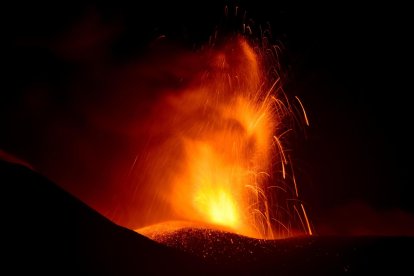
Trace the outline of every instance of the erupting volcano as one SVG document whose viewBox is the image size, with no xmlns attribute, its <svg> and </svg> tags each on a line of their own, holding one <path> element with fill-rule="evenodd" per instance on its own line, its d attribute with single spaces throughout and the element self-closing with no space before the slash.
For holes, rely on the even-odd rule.
<svg viewBox="0 0 414 276">
<path fill-rule="evenodd" d="M 189 224 L 216 228 L 251 237 L 270 239 L 292 236 L 299 233 L 312 235 L 312 230 L 304 206 L 298 197 L 298 190 L 290 157 L 289 138 L 294 127 L 308 123 L 305 111 L 298 97 L 289 99 L 282 87 L 282 80 L 278 58 L 282 49 L 276 45 L 270 45 L 266 36 L 256 41 L 242 34 L 232 34 L 216 40 L 206 47 L 193 55 L 199 61 L 200 73 L 195 75 L 181 88 L 161 96 L 153 106 L 148 120 L 143 126 L 148 143 L 144 151 L 137 155 L 131 170 L 130 183 L 133 187 L 133 197 L 139 204 L 141 216 L 146 219 L 139 221 L 138 232 L 150 236 L 151 229 L 167 229 L 173 224 L 152 226 L 151 224 L 174 220 L 173 225 L 180 227 Z"/>
<path fill-rule="evenodd" d="M 413 274 L 411 251 L 414 246 L 414 223 L 410 163 L 405 161 L 412 144 L 409 133 L 411 102 L 405 101 L 403 65 L 407 64 L 404 39 L 410 31 L 401 29 L 402 22 L 390 18 L 392 4 L 384 9 L 350 5 L 334 8 L 312 2 L 310 6 L 266 1 L 228 1 L 224 3 L 176 1 L 162 3 L 155 1 L 79 1 L 6 5 L 4 18 L 6 23 L 4 61 L 5 75 L 0 103 L 0 179 L 3 209 L 2 224 L 4 274 L 135 275 L 272 275 Z M 249 17 L 233 2 L 249 4 Z M 390 43 L 381 43 L 386 35 Z"/>
</svg>

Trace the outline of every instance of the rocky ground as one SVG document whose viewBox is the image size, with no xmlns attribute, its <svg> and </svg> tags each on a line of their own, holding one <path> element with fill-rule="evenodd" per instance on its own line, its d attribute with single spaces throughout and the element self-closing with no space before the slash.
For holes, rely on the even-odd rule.
<svg viewBox="0 0 414 276">
<path fill-rule="evenodd" d="M 238 275 L 242 274 L 257 275 L 301 275 L 306 274 L 319 275 L 358 274 L 388 273 L 394 275 L 411 275 L 414 271 L 412 266 L 414 237 L 366 237 L 350 237 L 321 236 L 303 237 L 275 240 L 258 240 L 222 231 L 199 227 L 172 228 L 170 231 L 147 233 L 153 240 L 131 230 L 116 225 L 36 172 L 24 166 L 0 161 L 0 179 L 2 194 L 3 215 L 2 230 L 2 270 L 14 274 L 27 273 L 107 275 L 208 275 L 215 274 Z"/>
</svg>

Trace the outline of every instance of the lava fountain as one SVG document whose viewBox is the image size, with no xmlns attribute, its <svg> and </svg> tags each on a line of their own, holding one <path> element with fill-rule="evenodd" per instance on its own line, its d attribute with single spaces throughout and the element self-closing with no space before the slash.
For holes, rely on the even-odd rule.
<svg viewBox="0 0 414 276">
<path fill-rule="evenodd" d="M 140 205 L 142 222 L 136 231 L 146 235 L 153 229 L 164 229 L 158 223 L 169 221 L 182 221 L 175 226 L 187 224 L 215 228 L 251 237 L 270 239 L 290 236 L 299 231 L 306 234 L 313 234 L 304 206 L 298 197 L 296 182 L 286 145 L 287 140 L 297 117 L 294 110 L 300 110 L 302 122 L 307 122 L 306 114 L 298 98 L 294 101 L 301 109 L 294 109 L 283 89 L 279 71 L 278 56 L 280 48 L 276 46 L 270 47 L 262 39 L 260 43 L 250 41 L 245 35 L 231 35 L 197 52 L 202 70 L 186 84 L 184 89 L 175 90 L 160 97 L 152 108 L 145 132 L 148 138 L 148 146 L 135 160 L 131 169 L 132 173 L 133 196 Z"/>
</svg>

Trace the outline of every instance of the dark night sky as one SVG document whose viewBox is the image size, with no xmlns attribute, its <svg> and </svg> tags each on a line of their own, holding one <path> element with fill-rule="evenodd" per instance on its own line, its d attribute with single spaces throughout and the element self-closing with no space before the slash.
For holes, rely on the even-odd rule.
<svg viewBox="0 0 414 276">
<path fill-rule="evenodd" d="M 270 23 L 274 37 L 278 37 L 285 44 L 289 77 L 286 83 L 286 93 L 301 97 L 309 115 L 311 127 L 307 129 L 306 136 L 296 149 L 296 163 L 303 197 L 317 226 L 327 224 L 333 213 L 362 212 L 361 208 L 370 216 L 399 211 L 414 214 L 410 161 L 412 154 L 410 100 L 411 86 L 407 86 L 409 62 L 409 35 L 408 18 L 403 7 L 389 6 L 365 6 L 350 3 L 339 6 L 312 5 L 306 6 L 266 1 L 241 1 L 241 7 L 259 24 Z M 100 63 L 118 66 L 133 58 L 139 58 L 151 40 L 161 33 L 186 44 L 204 42 L 220 19 L 225 1 L 210 5 L 207 0 L 188 5 L 175 0 L 168 4 L 153 3 L 143 6 L 137 1 L 133 5 L 124 0 L 106 4 L 80 3 L 73 1 L 59 1 L 54 4 L 37 2 L 29 3 L 16 3 L 3 9 L 6 14 L 6 51 L 2 51 L 3 66 L 6 72 L 4 86 L 1 93 L 0 148 L 49 170 L 63 170 L 50 162 L 37 161 L 50 154 L 42 136 L 48 134 L 47 125 L 33 123 L 25 114 L 13 112 L 21 109 L 25 101 L 35 102 L 34 112 L 43 106 L 42 97 L 51 98 L 40 91 L 46 86 L 53 92 L 52 100 L 60 110 L 68 108 L 74 79 L 79 80 L 80 72 L 100 71 Z M 87 41 L 69 46 L 76 50 L 74 55 L 67 54 L 63 45 L 76 24 L 82 27 L 73 30 L 87 29 L 83 38 L 96 35 L 92 48 L 82 51 L 90 45 Z M 92 23 L 97 17 L 99 23 L 97 27 Z"/>
</svg>

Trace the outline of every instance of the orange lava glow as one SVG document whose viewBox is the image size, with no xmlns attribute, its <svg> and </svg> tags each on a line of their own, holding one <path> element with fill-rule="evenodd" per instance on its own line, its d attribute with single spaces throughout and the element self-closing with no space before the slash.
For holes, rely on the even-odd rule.
<svg viewBox="0 0 414 276">
<path fill-rule="evenodd" d="M 284 135 L 291 130 L 289 124 L 293 117 L 290 104 L 281 87 L 281 81 L 277 73 L 272 73 L 270 78 L 264 60 L 269 58 L 265 52 L 257 49 L 241 36 L 229 38 L 224 44 L 206 49 L 201 54 L 205 63 L 198 65 L 204 68 L 183 91 L 171 93 L 161 98 L 153 108 L 148 130 L 150 145 L 145 153 L 137 157 L 133 166 L 141 169 L 133 179 L 136 194 L 144 194 L 140 208 L 146 221 L 140 225 L 142 227 L 168 220 L 179 220 L 211 225 L 239 234 L 256 238 L 273 238 L 289 236 L 293 232 L 291 216 L 298 215 L 306 233 L 311 234 L 310 228 L 303 205 L 290 214 L 289 206 L 284 207 L 287 198 L 297 199 L 297 187 L 289 184 L 287 178 L 293 177 L 293 170 L 289 170 L 288 158 L 284 148 Z M 279 190 L 286 195 L 280 197 L 275 192 Z M 279 197 L 284 203 L 278 202 Z M 285 210 L 285 215 L 279 210 Z"/>
</svg>

